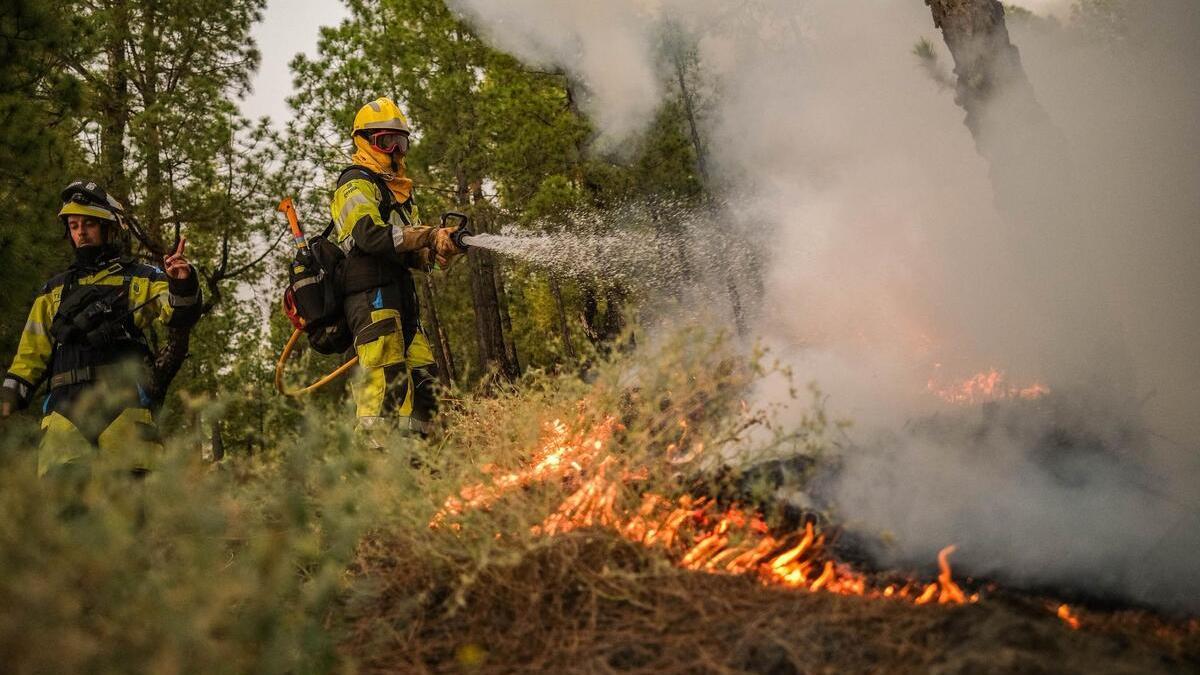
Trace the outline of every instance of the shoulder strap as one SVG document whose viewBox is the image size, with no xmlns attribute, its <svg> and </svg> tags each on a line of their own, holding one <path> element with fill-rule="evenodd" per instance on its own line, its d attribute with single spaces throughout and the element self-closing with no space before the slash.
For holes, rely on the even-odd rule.
<svg viewBox="0 0 1200 675">
<path fill-rule="evenodd" d="M 351 165 L 342 171 L 337 182 L 338 187 L 355 178 L 365 179 L 373 183 L 379 190 L 381 197 L 378 209 L 386 222 L 391 210 L 396 207 L 395 200 L 387 184 L 380 175 L 361 165 Z"/>
</svg>

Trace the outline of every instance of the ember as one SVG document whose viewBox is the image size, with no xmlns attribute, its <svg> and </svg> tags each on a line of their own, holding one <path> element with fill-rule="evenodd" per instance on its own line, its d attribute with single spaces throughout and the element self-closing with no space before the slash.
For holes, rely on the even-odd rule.
<svg viewBox="0 0 1200 675">
<path fill-rule="evenodd" d="M 953 580 L 948 558 L 955 548 L 948 546 L 937 555 L 940 572 L 936 581 L 922 585 L 914 581 L 878 588 L 867 576 L 832 558 L 826 547 L 826 536 L 808 521 L 802 533 L 773 534 L 760 513 L 733 506 L 722 507 L 714 500 L 685 495 L 673 500 L 651 492 L 644 492 L 638 509 L 631 511 L 620 504 L 621 487 L 648 479 L 646 467 L 634 471 L 622 465 L 617 456 L 603 451 L 618 423 L 608 417 L 585 433 L 574 433 L 561 419 L 545 426 L 542 445 L 529 467 L 504 474 L 485 466 L 492 480 L 463 488 L 457 496 L 449 496 L 429 524 L 431 528 L 459 526 L 450 519 L 472 509 L 485 510 L 510 491 L 555 479 L 568 485 L 573 490 L 542 522 L 531 529 L 537 535 L 551 536 L 589 527 L 605 527 L 632 541 L 663 550 L 678 567 L 707 573 L 753 575 L 763 584 L 846 595 L 903 599 L 916 604 L 962 604 L 979 600 L 978 594 L 968 596 Z"/>
<path fill-rule="evenodd" d="M 1007 382 L 1005 373 L 993 367 L 983 372 L 978 373 L 960 382 L 948 385 L 939 384 L 936 378 L 930 378 L 925 385 L 928 391 L 945 402 L 957 405 L 973 405 L 993 401 L 1017 399 L 1030 400 L 1041 398 L 1050 392 L 1049 388 L 1038 382 L 1022 387 Z M 935 364 L 935 368 L 939 368 L 941 364 Z"/>
<path fill-rule="evenodd" d="M 1076 630 L 1080 628 L 1080 621 L 1072 612 L 1071 608 L 1066 604 L 1062 604 L 1058 606 L 1057 612 L 1057 616 L 1070 626 L 1070 628 Z"/>
</svg>

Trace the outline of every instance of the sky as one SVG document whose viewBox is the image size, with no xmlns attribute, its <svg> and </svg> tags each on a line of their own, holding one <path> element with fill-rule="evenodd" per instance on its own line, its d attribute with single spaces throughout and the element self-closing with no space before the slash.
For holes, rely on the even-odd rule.
<svg viewBox="0 0 1200 675">
<path fill-rule="evenodd" d="M 285 99 L 292 94 L 292 77 L 287 65 L 296 54 L 302 52 L 315 56 L 320 26 L 336 25 L 349 14 L 340 0 L 269 0 L 262 22 L 256 25 L 252 32 L 261 53 L 261 64 L 253 83 L 253 91 L 242 103 L 242 112 L 253 119 L 262 116 L 271 117 L 280 128 L 291 116 Z"/>
</svg>

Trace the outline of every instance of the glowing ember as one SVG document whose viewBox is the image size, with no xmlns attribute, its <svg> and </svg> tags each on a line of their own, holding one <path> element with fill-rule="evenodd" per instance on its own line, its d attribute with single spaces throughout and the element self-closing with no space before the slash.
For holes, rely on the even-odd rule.
<svg viewBox="0 0 1200 675">
<path fill-rule="evenodd" d="M 935 378 L 929 379 L 926 385 L 928 391 L 945 402 L 958 405 L 973 405 L 993 401 L 1012 399 L 1034 400 L 1042 397 L 1051 392 L 1049 388 L 1038 382 L 1022 387 L 1007 382 L 1005 373 L 993 367 L 983 372 L 978 373 L 963 381 L 948 385 L 939 384 Z"/>
<path fill-rule="evenodd" d="M 617 457 L 604 451 L 617 423 L 608 417 L 587 432 L 575 434 L 559 419 L 545 427 L 542 445 L 530 467 L 507 473 L 485 466 L 492 481 L 464 487 L 457 496 L 448 497 L 429 525 L 437 529 L 468 510 L 488 508 L 508 492 L 553 479 L 569 485 L 573 491 L 539 524 L 532 528 L 534 534 L 551 536 L 589 527 L 605 527 L 632 541 L 663 550 L 679 567 L 708 573 L 753 575 L 764 584 L 847 595 L 903 599 L 916 603 L 961 604 L 978 601 L 978 595 L 967 596 L 953 580 L 948 558 L 954 549 L 953 545 L 938 553 L 939 579 L 918 589 L 913 583 L 876 588 L 864 575 L 832 559 L 825 549 L 826 537 L 809 521 L 802 532 L 774 536 L 760 513 L 746 511 L 735 506 L 722 507 L 710 499 L 683 496 L 674 501 L 646 491 L 636 511 L 630 511 L 621 504 L 622 487 L 648 478 L 647 466 L 633 471 L 623 467 Z M 457 529 L 457 522 L 449 522 L 449 527 Z"/>
<path fill-rule="evenodd" d="M 1057 616 L 1070 626 L 1071 629 L 1076 630 L 1080 628 L 1080 621 L 1072 612 L 1071 608 L 1066 604 L 1062 604 L 1058 606 L 1057 612 Z"/>
</svg>

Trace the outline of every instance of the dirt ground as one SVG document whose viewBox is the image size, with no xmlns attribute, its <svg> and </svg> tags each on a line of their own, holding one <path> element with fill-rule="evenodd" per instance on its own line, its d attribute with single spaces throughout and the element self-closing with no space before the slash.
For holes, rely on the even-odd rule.
<svg viewBox="0 0 1200 675">
<path fill-rule="evenodd" d="M 1143 613 L 1082 612 L 1083 628 L 1074 631 L 1055 615 L 1048 601 L 1009 592 L 993 594 L 974 606 L 944 607 L 767 588 L 748 578 L 712 575 L 671 569 L 644 549 L 596 531 L 561 537 L 521 558 L 516 564 L 489 566 L 462 591 L 447 586 L 384 539 L 363 546 L 356 595 L 344 608 L 351 629 L 342 649 L 364 672 L 597 673 L 908 673 L 1109 673 L 1200 672 L 1200 631 L 1195 624 L 1170 623 Z"/>
</svg>

